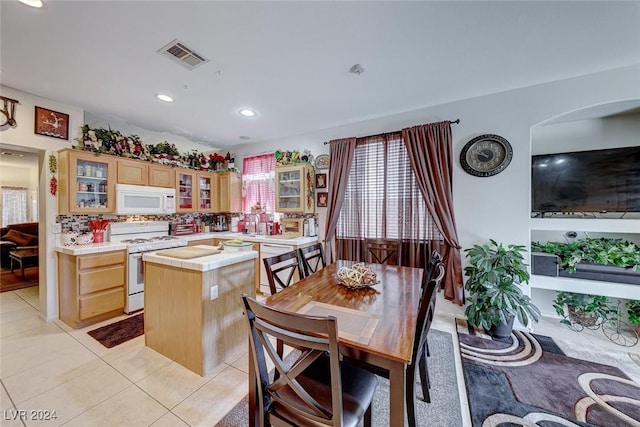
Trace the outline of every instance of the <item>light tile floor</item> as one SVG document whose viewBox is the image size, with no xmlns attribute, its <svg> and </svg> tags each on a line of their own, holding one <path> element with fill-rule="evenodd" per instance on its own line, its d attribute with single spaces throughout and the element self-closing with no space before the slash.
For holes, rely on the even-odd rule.
<svg viewBox="0 0 640 427">
<path fill-rule="evenodd" d="M 79 330 L 73 330 L 62 322 L 45 323 L 38 316 L 38 287 L 0 294 L 0 400 L 1 408 L 0 426 L 46 425 L 87 426 L 213 426 L 247 394 L 247 376 L 248 356 L 244 354 L 233 360 L 228 360 L 209 376 L 201 377 L 145 346 L 143 336 L 110 349 L 104 347 L 88 335 L 87 331 L 124 318 L 123 316 Z M 552 336 L 569 347 L 574 343 L 591 350 L 593 360 L 602 359 L 602 352 L 616 353 L 619 363 L 629 363 L 632 371 L 634 364 L 628 356 L 629 351 L 640 352 L 640 345 L 632 349 L 623 349 L 607 340 L 600 330 L 577 334 L 558 324 L 557 320 L 543 318 L 534 332 Z M 454 317 L 463 317 L 463 309 L 447 301 L 438 301 L 436 316 L 432 328 L 452 333 L 455 341 Z M 460 365 L 458 346 L 454 344 L 462 413 L 466 425 L 470 425 L 466 393 Z M 56 419 L 47 421 L 29 418 L 31 411 L 42 416 L 55 412 Z M 640 383 L 640 367 L 635 365 L 634 379 Z M 20 411 L 26 411 L 27 419 L 19 420 Z"/>
</svg>

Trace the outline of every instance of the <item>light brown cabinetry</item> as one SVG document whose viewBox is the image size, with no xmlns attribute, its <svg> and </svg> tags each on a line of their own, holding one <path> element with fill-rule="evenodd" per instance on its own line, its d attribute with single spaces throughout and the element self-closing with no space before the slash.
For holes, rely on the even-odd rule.
<svg viewBox="0 0 640 427">
<path fill-rule="evenodd" d="M 188 241 L 186 245 L 191 246 L 204 245 L 213 246 L 214 244 L 215 239 L 213 238 L 202 238 L 204 239 L 192 240 Z"/>
<path fill-rule="evenodd" d="M 146 162 L 135 160 L 117 159 L 117 183 L 122 184 L 139 185 L 148 186 L 148 165 Z"/>
<path fill-rule="evenodd" d="M 241 174 L 234 172 L 223 172 L 217 173 L 218 201 L 217 212 L 224 212 L 233 213 L 242 212 L 242 183 Z"/>
<path fill-rule="evenodd" d="M 252 242 L 252 250 L 258 253 L 258 256 L 255 261 L 255 270 L 254 285 L 257 293 L 260 291 L 260 242 Z M 224 241 L 234 240 L 229 238 L 213 238 L 213 245 L 216 246 L 220 245 Z"/>
<path fill-rule="evenodd" d="M 235 360 L 247 350 L 247 330 L 243 315 L 242 303 L 239 297 L 243 292 L 255 298 L 252 286 L 254 265 L 252 259 L 206 271 L 197 271 L 147 261 L 145 275 L 145 345 L 202 376 L 211 375 L 219 365 L 228 360 Z M 210 298 L 212 287 L 216 287 L 217 298 Z"/>
<path fill-rule="evenodd" d="M 150 186 L 172 188 L 176 188 L 176 176 L 175 169 L 170 166 L 155 164 L 148 164 L 149 171 L 148 178 Z"/>
<path fill-rule="evenodd" d="M 163 165 L 148 163 L 143 161 L 137 160 L 117 159 L 117 182 L 122 184 L 139 185 L 158 187 L 175 188 L 176 173 L 172 167 Z"/>
<path fill-rule="evenodd" d="M 195 171 L 191 171 L 184 169 L 176 169 L 176 179 L 178 202 L 175 210 L 179 213 L 195 212 L 197 204 L 196 197 L 197 193 L 196 184 L 197 180 Z"/>
<path fill-rule="evenodd" d="M 75 329 L 84 327 L 122 314 L 125 306 L 126 278 L 126 251 L 114 251 L 105 253 L 100 253 L 76 256 L 62 253 L 58 253 L 58 275 L 60 319 Z"/>
<path fill-rule="evenodd" d="M 107 155 L 101 155 L 89 152 L 71 149 L 63 149 L 58 152 L 58 213 L 63 214 L 73 213 L 88 214 L 102 214 L 115 212 L 115 191 L 116 165 L 115 158 Z"/>
<path fill-rule="evenodd" d="M 308 164 L 286 166 L 276 167 L 276 191 L 275 193 L 276 201 L 275 211 L 286 213 L 314 213 L 315 209 L 315 175 L 313 166 Z"/>
<path fill-rule="evenodd" d="M 215 202 L 217 195 L 216 181 L 214 174 L 207 172 L 197 172 L 197 201 L 198 199 L 197 208 L 197 212 L 214 212 L 217 207 Z"/>
</svg>

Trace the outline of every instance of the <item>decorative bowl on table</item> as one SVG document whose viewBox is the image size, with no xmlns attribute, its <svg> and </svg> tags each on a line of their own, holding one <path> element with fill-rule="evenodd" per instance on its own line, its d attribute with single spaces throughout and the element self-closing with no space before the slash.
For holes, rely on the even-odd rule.
<svg viewBox="0 0 640 427">
<path fill-rule="evenodd" d="M 225 251 L 230 252 L 234 252 L 247 251 L 251 250 L 252 246 L 252 242 L 241 242 L 235 241 L 231 240 L 233 241 L 226 241 L 222 243 L 223 246 Z"/>
<path fill-rule="evenodd" d="M 366 267 L 364 263 L 357 263 L 350 267 L 340 267 L 336 273 L 336 277 L 339 284 L 349 289 L 358 289 L 367 288 L 376 285 L 379 281 L 375 272 L 371 268 Z"/>
</svg>

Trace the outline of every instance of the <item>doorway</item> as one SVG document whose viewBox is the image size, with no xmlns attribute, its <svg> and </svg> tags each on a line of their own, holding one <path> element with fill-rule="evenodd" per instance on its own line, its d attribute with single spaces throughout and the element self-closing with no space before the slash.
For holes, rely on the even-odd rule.
<svg viewBox="0 0 640 427">
<path fill-rule="evenodd" d="M 21 147 L 0 144 L 0 243 L 2 247 L 0 270 L 0 292 L 6 292 L 31 287 L 38 286 L 40 273 L 38 250 L 39 241 L 38 232 L 40 190 L 39 179 L 40 174 L 39 157 L 37 150 L 31 150 Z"/>
</svg>

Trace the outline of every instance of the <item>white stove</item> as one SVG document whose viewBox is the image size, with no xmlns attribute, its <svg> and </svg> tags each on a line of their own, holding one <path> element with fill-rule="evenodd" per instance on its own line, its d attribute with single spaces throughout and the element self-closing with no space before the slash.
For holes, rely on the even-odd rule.
<svg viewBox="0 0 640 427">
<path fill-rule="evenodd" d="M 187 241 L 174 236 L 169 236 L 169 221 L 139 221 L 133 222 L 110 223 L 110 241 L 127 244 L 128 257 L 127 270 L 127 298 L 124 312 L 129 313 L 142 309 L 144 305 L 144 264 L 142 260 L 142 253 L 164 249 L 187 246 Z"/>
</svg>

